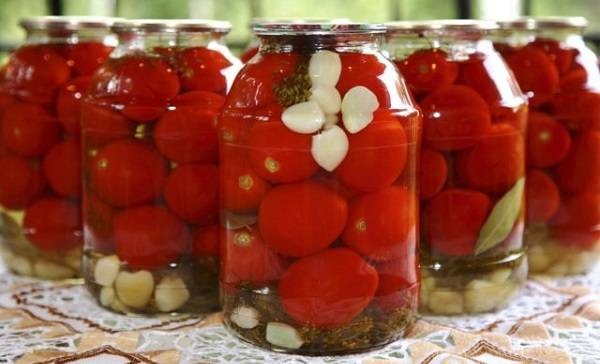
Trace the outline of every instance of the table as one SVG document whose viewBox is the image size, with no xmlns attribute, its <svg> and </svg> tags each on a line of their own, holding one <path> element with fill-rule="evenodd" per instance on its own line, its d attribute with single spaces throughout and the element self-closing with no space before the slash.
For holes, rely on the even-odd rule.
<svg viewBox="0 0 600 364">
<path fill-rule="evenodd" d="M 42 282 L 14 276 L 0 266 L 0 363 L 175 363 L 345 363 L 383 364 L 394 363 L 553 363 L 578 363 L 585 364 L 600 363 L 600 267 L 588 275 L 561 279 L 538 277 L 529 279 L 517 300 L 504 310 L 496 313 L 465 317 L 422 317 L 411 330 L 407 338 L 391 344 L 380 350 L 365 354 L 343 357 L 318 357 L 314 358 L 270 353 L 241 342 L 225 331 L 220 313 L 203 316 L 191 316 L 150 318 L 121 316 L 102 310 L 80 284 L 64 282 Z"/>
</svg>

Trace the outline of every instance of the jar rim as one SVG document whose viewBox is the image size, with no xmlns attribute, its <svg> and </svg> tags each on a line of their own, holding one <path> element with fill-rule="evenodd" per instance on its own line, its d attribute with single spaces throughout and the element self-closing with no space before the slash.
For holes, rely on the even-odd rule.
<svg viewBox="0 0 600 364">
<path fill-rule="evenodd" d="M 231 29 L 231 24 L 227 21 L 204 19 L 121 19 L 112 25 L 112 29 L 115 33 L 143 31 L 144 32 L 195 32 L 218 33 L 228 33 Z"/>
<path fill-rule="evenodd" d="M 36 16 L 34 17 L 28 17 L 19 21 L 19 25 L 26 30 L 69 30 L 92 29 L 103 29 L 107 30 L 117 22 L 121 20 L 121 18 L 94 16 Z"/>
<path fill-rule="evenodd" d="M 497 23 L 493 21 L 466 19 L 442 19 L 440 20 L 428 20 L 406 21 L 396 21 L 383 23 L 388 28 L 388 33 L 405 32 L 432 31 L 436 31 L 445 30 L 467 32 L 473 31 L 476 32 L 497 30 L 499 27 Z"/>
<path fill-rule="evenodd" d="M 377 23 L 360 23 L 348 21 L 345 19 L 334 19 L 326 21 L 313 19 L 314 21 L 310 19 L 296 19 L 284 21 L 280 20 L 259 22 L 252 23 L 251 27 L 254 33 L 258 35 L 332 35 L 355 34 L 372 34 L 383 33 L 387 30 L 383 24 Z"/>
<path fill-rule="evenodd" d="M 548 16 L 546 17 L 523 17 L 498 21 L 500 28 L 506 30 L 514 29 L 517 30 L 528 30 L 551 29 L 565 29 L 569 28 L 578 29 L 583 29 L 587 27 L 588 23 L 584 17 L 572 17 Z"/>
</svg>

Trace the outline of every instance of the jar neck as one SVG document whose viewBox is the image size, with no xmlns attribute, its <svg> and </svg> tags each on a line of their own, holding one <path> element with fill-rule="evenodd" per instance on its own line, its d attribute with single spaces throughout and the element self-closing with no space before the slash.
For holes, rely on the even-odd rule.
<svg viewBox="0 0 600 364">
<path fill-rule="evenodd" d="M 169 31 L 141 32 L 137 31 L 135 32 L 123 32 L 118 34 L 120 48 L 131 50 L 139 50 L 148 52 L 155 48 L 169 48 L 180 47 L 184 48 L 195 47 L 208 47 L 212 45 L 224 45 L 224 36 L 222 33 L 200 32 L 185 32 Z"/>
<path fill-rule="evenodd" d="M 584 41 L 582 31 L 575 28 L 555 28 L 551 29 L 538 29 L 532 30 L 510 29 L 502 30 L 496 33 L 495 37 L 499 42 L 506 43 L 511 46 L 520 47 L 525 45 L 537 39 L 545 39 L 554 40 L 560 43 L 567 44 L 571 46 L 584 46 Z"/>
<path fill-rule="evenodd" d="M 479 53 L 488 54 L 494 51 L 492 40 L 488 35 L 479 33 L 475 34 L 467 33 L 458 34 L 435 32 L 437 33 L 430 34 L 419 32 L 401 32 L 388 35 L 385 42 L 385 49 L 391 59 L 402 59 L 407 57 L 416 51 L 424 49 L 438 49 L 447 53 L 448 59 L 456 61 L 463 61 L 469 59 L 472 54 Z"/>
<path fill-rule="evenodd" d="M 259 35 L 259 52 L 264 53 L 313 53 L 319 50 L 325 49 L 340 52 L 357 52 L 372 53 L 380 51 L 381 34 L 371 33 L 366 34 L 320 35 L 309 35 L 305 34 L 293 35 Z"/>
<path fill-rule="evenodd" d="M 28 29 L 26 35 L 26 44 L 50 44 L 54 43 L 59 44 L 72 44 L 86 42 L 97 42 L 112 46 L 116 46 L 117 40 L 116 36 L 107 28 L 105 29 L 79 29 L 75 30 L 39 29 Z"/>
</svg>

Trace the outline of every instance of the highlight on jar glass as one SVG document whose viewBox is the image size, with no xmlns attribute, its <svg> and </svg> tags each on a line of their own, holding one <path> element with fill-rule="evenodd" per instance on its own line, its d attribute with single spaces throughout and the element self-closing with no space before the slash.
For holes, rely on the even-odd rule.
<svg viewBox="0 0 600 364">
<path fill-rule="evenodd" d="M 220 122 L 222 239 L 221 298 L 226 326 L 243 340 L 271 350 L 316 355 L 358 352 L 381 346 L 400 337 L 414 317 L 418 295 L 416 167 L 421 118 L 397 70 L 380 52 L 377 43 L 385 29 L 380 25 L 324 23 L 264 23 L 253 27 L 260 40 L 259 53 L 240 72 L 227 98 Z"/>
<path fill-rule="evenodd" d="M 217 117 L 224 102 L 224 97 L 241 65 L 230 53 L 222 40 L 231 28 L 228 22 L 196 20 L 133 20 L 116 22 L 113 29 L 119 38 L 119 46 L 93 77 L 82 109 L 82 133 L 84 184 L 83 214 L 84 226 L 84 275 L 88 288 L 103 306 L 121 313 L 208 312 L 218 308 L 219 229 L 218 220 L 218 192 L 219 179 Z"/>
<path fill-rule="evenodd" d="M 81 192 L 80 123 L 79 115 L 83 94 L 90 82 L 91 75 L 105 60 L 116 44 L 116 39 L 110 32 L 111 19 L 95 17 L 36 17 L 22 20 L 20 24 L 27 33 L 26 42 L 12 53 L 0 71 L 0 237 L 2 256 L 7 267 L 16 274 L 46 279 L 65 279 L 80 276 L 82 240 L 80 209 Z"/>
<path fill-rule="evenodd" d="M 420 157 L 421 246 L 420 251 L 422 283 L 421 288 L 420 310 L 424 313 L 446 315 L 487 312 L 505 307 L 516 295 L 527 276 L 527 262 L 523 247 L 525 168 L 525 143 L 527 102 L 500 56 L 493 48 L 489 33 L 498 28 L 496 24 L 482 21 L 443 20 L 434 21 L 390 23 L 386 41 L 387 52 L 396 63 L 423 112 L 423 146 Z"/>
<path fill-rule="evenodd" d="M 527 215 L 526 242 L 528 246 L 529 268 L 531 273 L 554 275 L 582 274 L 593 269 L 600 256 L 600 150 L 600 74 L 597 57 L 586 45 L 582 37 L 587 22 L 582 18 L 525 18 L 500 23 L 503 30 L 499 34 L 496 45 L 515 75 L 522 89 L 529 96 L 530 104 L 527 138 Z"/>
</svg>

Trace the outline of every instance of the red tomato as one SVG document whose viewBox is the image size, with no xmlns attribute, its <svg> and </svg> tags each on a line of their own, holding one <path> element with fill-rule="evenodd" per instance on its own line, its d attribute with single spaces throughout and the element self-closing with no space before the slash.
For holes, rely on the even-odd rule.
<svg viewBox="0 0 600 364">
<path fill-rule="evenodd" d="M 507 62 L 514 74 L 522 90 L 530 97 L 529 101 L 531 106 L 536 107 L 545 104 L 551 100 L 559 89 L 559 75 L 556 67 L 548 56 L 543 52 L 532 47 L 526 47 L 517 51 L 507 58 Z"/>
<path fill-rule="evenodd" d="M 417 277 L 418 268 L 417 263 L 416 251 L 406 252 L 402 258 L 380 263 L 375 266 L 379 277 L 379 284 L 375 296 L 375 301 L 378 306 L 386 312 L 390 312 L 397 309 L 405 308 L 413 308 L 417 306 L 417 301 L 419 294 L 419 287 Z"/>
<path fill-rule="evenodd" d="M 26 157 L 35 157 L 43 154 L 54 144 L 58 141 L 60 129 L 58 124 L 53 116 L 45 109 L 38 105 L 32 104 L 16 103 L 4 112 L 2 122 L 0 125 L 2 127 L 1 134 L 3 144 L 10 150 L 16 154 Z"/>
<path fill-rule="evenodd" d="M 117 255 L 123 260 L 127 262 L 130 267 L 136 269 L 154 269 L 163 267 L 178 260 L 180 256 L 188 250 L 191 242 L 191 237 L 186 225 L 167 210 L 161 207 L 147 205 L 128 209 L 116 214 L 113 220 L 113 229 Z"/>
<path fill-rule="evenodd" d="M 546 114 L 537 112 L 531 112 L 529 116 L 527 132 L 527 165 L 538 168 L 544 168 L 549 167 L 558 163 L 564 159 L 571 146 L 571 139 L 568 130 L 562 125 Z"/>
<path fill-rule="evenodd" d="M 446 182 L 448 175 L 448 166 L 445 157 L 440 153 L 424 147 L 421 151 L 419 172 L 420 190 L 420 196 L 421 200 L 428 200 L 440 192 L 443 188 Z"/>
<path fill-rule="evenodd" d="M 308 325 L 323 328 L 334 328 L 348 324 L 367 307 L 373 298 L 378 286 L 378 276 L 376 270 L 358 255 L 349 249 L 343 248 L 329 249 L 314 255 L 300 259 L 291 265 L 280 280 L 279 291 L 282 306 L 289 316 L 301 325 Z"/>
<path fill-rule="evenodd" d="M 41 250 L 48 251 L 64 251 L 75 247 L 81 245 L 81 220 L 79 204 L 66 200 L 55 198 L 44 198 L 34 203 L 26 209 L 24 218 L 23 227 L 24 233 L 28 240 Z"/>
<path fill-rule="evenodd" d="M 405 59 L 397 62 L 398 67 L 410 88 L 417 93 L 430 92 L 445 86 L 452 85 L 458 76 L 458 66 L 455 62 L 448 61 L 448 55 L 444 51 L 437 49 L 427 49 L 425 50 L 418 50 Z"/>
<path fill-rule="evenodd" d="M 37 103 L 49 103 L 53 101 L 55 94 L 59 87 L 68 81 L 70 77 L 70 70 L 65 59 L 63 58 L 49 46 L 43 45 L 28 45 L 19 48 L 12 54 L 3 70 L 3 77 L 8 87 L 16 91 L 17 96 L 25 101 Z"/>
<path fill-rule="evenodd" d="M 586 90 L 566 92 L 557 95 L 552 104 L 552 110 L 557 120 L 566 126 L 570 129 L 578 131 L 600 131 L 600 93 Z"/>
<path fill-rule="evenodd" d="M 180 77 L 182 89 L 187 90 L 204 90 L 222 94 L 226 94 L 227 81 L 222 70 L 233 64 L 219 51 L 208 49 L 204 47 L 192 47 L 181 50 L 176 56 L 177 69 Z"/>
<path fill-rule="evenodd" d="M 248 138 L 249 156 L 252 166 L 259 176 L 272 182 L 292 182 L 304 180 L 312 176 L 319 168 L 311 154 L 312 135 L 299 134 L 289 130 L 282 122 L 270 122 L 268 123 L 256 123 L 250 130 Z"/>
<path fill-rule="evenodd" d="M 166 109 L 167 103 L 179 93 L 180 85 L 176 72 L 162 59 L 136 55 L 123 57 L 117 61 L 119 65 L 114 83 L 117 85 L 116 100 L 124 105 L 122 112 L 128 118 L 141 122 L 149 122 L 159 117 Z"/>
<path fill-rule="evenodd" d="M 374 193 L 359 195 L 352 200 L 349 207 L 348 220 L 342 238 L 344 243 L 361 254 L 375 260 L 391 260 L 405 255 L 410 246 L 416 243 L 416 201 L 405 188 L 393 186 Z"/>
<path fill-rule="evenodd" d="M 222 282 L 228 285 L 236 285 L 241 282 L 250 282 L 255 286 L 259 286 L 279 279 L 284 271 L 282 259 L 278 256 L 265 244 L 256 227 L 248 227 L 235 230 L 230 230 L 222 229 L 221 236 L 222 245 L 221 276 Z"/>
<path fill-rule="evenodd" d="M 89 145 L 103 145 L 121 139 L 127 138 L 133 135 L 135 128 L 135 124 L 131 122 L 119 113 L 112 110 L 110 108 L 92 105 L 85 102 L 81 104 L 81 125 L 83 132 L 84 144 Z"/>
<path fill-rule="evenodd" d="M 490 200 L 488 196 L 480 192 L 470 190 L 450 189 L 440 193 L 425 205 L 421 227 L 425 243 L 429 245 L 433 253 L 439 253 L 449 256 L 468 256 L 473 254 L 478 235 L 485 221 L 491 206 Z"/>
<path fill-rule="evenodd" d="M 65 141 L 51 148 L 44 158 L 43 163 L 44 172 L 48 180 L 50 186 L 54 192 L 63 197 L 79 197 L 81 194 L 81 147 L 79 142 L 71 141 Z"/>
<path fill-rule="evenodd" d="M 524 175 L 525 155 L 523 137 L 515 128 L 507 124 L 494 124 L 488 134 L 480 139 L 479 143 L 473 148 L 461 152 L 456 158 L 456 168 L 463 183 L 471 188 L 491 193 L 502 193 L 511 188 L 519 178 Z"/>
<path fill-rule="evenodd" d="M 459 85 L 452 85 L 440 89 L 426 96 L 420 104 L 424 115 L 424 123 L 423 137 L 426 144 L 434 149 L 445 150 L 456 150 L 468 148 L 476 144 L 477 140 L 489 130 L 491 123 L 489 107 L 483 98 L 471 88 Z"/>
<path fill-rule="evenodd" d="M 187 165 L 181 165 L 172 170 L 165 181 L 164 188 L 164 195 L 168 206 L 176 215 L 187 222 L 194 224 L 205 224 L 215 219 L 218 212 L 218 170 L 216 166 L 205 164 L 191 164 Z"/>
<path fill-rule="evenodd" d="M 154 140 L 157 147 L 161 153 L 171 160 L 182 163 L 198 162 L 205 163 L 215 162 L 217 159 L 218 149 L 217 116 L 215 112 L 210 110 L 203 110 L 199 108 L 183 107 L 175 110 L 167 111 L 158 122 L 154 131 Z"/>
<path fill-rule="evenodd" d="M 46 183 L 44 176 L 38 163 L 20 157 L 8 155 L 0 158 L 0 204 L 7 209 L 23 209 L 39 197 L 45 189 Z"/>
<path fill-rule="evenodd" d="M 96 196 L 92 194 L 85 194 L 83 204 L 84 233 L 85 241 L 85 246 L 94 250 L 107 253 L 114 251 L 112 221 L 115 214 L 115 209 L 102 201 Z"/>
<path fill-rule="evenodd" d="M 551 39 L 538 38 L 526 46 L 528 47 L 532 47 L 540 50 L 544 52 L 554 64 L 561 74 L 567 72 L 571 67 L 575 59 L 577 51 L 573 49 L 562 48 L 559 42 Z"/>
<path fill-rule="evenodd" d="M 356 86 L 363 86 L 367 88 L 377 96 L 380 108 L 390 108 L 390 97 L 388 87 L 385 82 L 385 78 L 382 75 L 387 68 L 386 63 L 376 55 L 356 52 L 349 52 L 347 53 L 339 53 L 342 65 L 341 74 L 336 87 L 342 97 L 352 88 Z"/>
<path fill-rule="evenodd" d="M 225 146 L 221 149 L 220 180 L 220 190 L 222 205 L 223 208 L 234 212 L 247 212 L 256 211 L 264 196 L 270 187 L 269 183 L 257 175 L 252 168 L 245 152 L 237 148 Z"/>
<path fill-rule="evenodd" d="M 117 207 L 127 207 L 149 202 L 159 197 L 167 174 L 166 163 L 159 153 L 145 143 L 133 140 L 121 140 L 103 147 L 93 159 L 90 175 L 91 186 L 99 197 L 106 202 Z"/>
<path fill-rule="evenodd" d="M 91 78 L 87 76 L 77 78 L 73 79 L 62 86 L 57 97 L 56 108 L 58 117 L 58 121 L 67 132 L 78 136 L 80 129 L 80 124 L 81 104 L 83 96 L 90 82 Z"/>
<path fill-rule="evenodd" d="M 561 189 L 569 193 L 580 193 L 587 192 L 600 193 L 600 132 L 586 132 L 573 139 L 573 144 L 566 157 L 555 169 L 556 181 Z"/>
<path fill-rule="evenodd" d="M 560 87 L 561 93 L 566 94 L 579 91 L 586 88 L 585 87 L 588 80 L 588 76 L 587 72 L 584 68 L 578 65 L 576 67 L 561 76 L 560 83 Z"/>
<path fill-rule="evenodd" d="M 344 160 L 334 171 L 340 180 L 349 187 L 367 192 L 376 191 L 392 184 L 402 173 L 406 165 L 408 149 L 406 134 L 402 125 L 396 120 L 375 120 L 366 128 L 355 134 L 348 134 L 349 144 L 349 150 Z"/>
<path fill-rule="evenodd" d="M 104 63 L 114 48 L 101 43 L 93 42 L 80 42 L 80 43 L 64 45 L 63 48 L 63 53 L 67 61 L 67 63 L 72 69 L 76 75 L 91 75 Z"/>
<path fill-rule="evenodd" d="M 526 220 L 527 224 L 532 224 L 543 223 L 549 220 L 558 210 L 560 202 L 560 196 L 559 191 L 555 183 L 547 174 L 540 170 L 528 170 L 526 177 Z"/>
<path fill-rule="evenodd" d="M 213 92 L 200 90 L 198 91 L 192 91 L 180 94 L 171 101 L 171 105 L 172 105 L 178 108 L 181 107 L 193 107 L 197 108 L 204 109 L 220 110 L 223 106 L 225 102 L 225 97 L 219 94 Z"/>
<path fill-rule="evenodd" d="M 265 53 L 253 58 L 240 72 L 236 78 L 228 95 L 229 102 L 226 102 L 226 107 L 235 109 L 242 108 L 249 109 L 266 106 L 277 102 L 274 90 L 275 86 L 281 82 L 296 70 L 300 57 L 297 53 Z"/>
<path fill-rule="evenodd" d="M 7 94 L 1 93 L 0 94 L 0 120 L 7 109 L 15 103 L 18 101 L 13 97 Z"/>
<path fill-rule="evenodd" d="M 558 242 L 564 245 L 576 247 L 580 249 L 593 249 L 597 244 L 600 239 L 600 230 L 597 229 L 600 224 L 600 194 L 585 193 L 577 195 L 569 196 L 564 198 L 557 213 L 550 222 L 551 228 L 551 234 L 556 238 Z"/>
<path fill-rule="evenodd" d="M 243 63 L 247 63 L 257 54 L 259 50 L 258 46 L 253 46 L 245 51 L 241 56 L 240 59 Z"/>
<path fill-rule="evenodd" d="M 195 257 L 203 257 L 207 256 L 218 257 L 220 256 L 220 245 L 219 240 L 220 224 L 215 224 L 207 226 L 196 228 L 198 229 L 194 232 L 193 241 L 192 252 Z"/>
<path fill-rule="evenodd" d="M 260 206 L 258 217 L 260 231 L 266 243 L 276 252 L 283 255 L 295 257 L 301 257 L 315 253 L 328 247 L 339 237 L 343 230 L 348 214 L 348 207 L 345 199 L 338 194 L 319 183 L 311 181 L 281 185 L 274 188 L 267 193 Z"/>
</svg>

